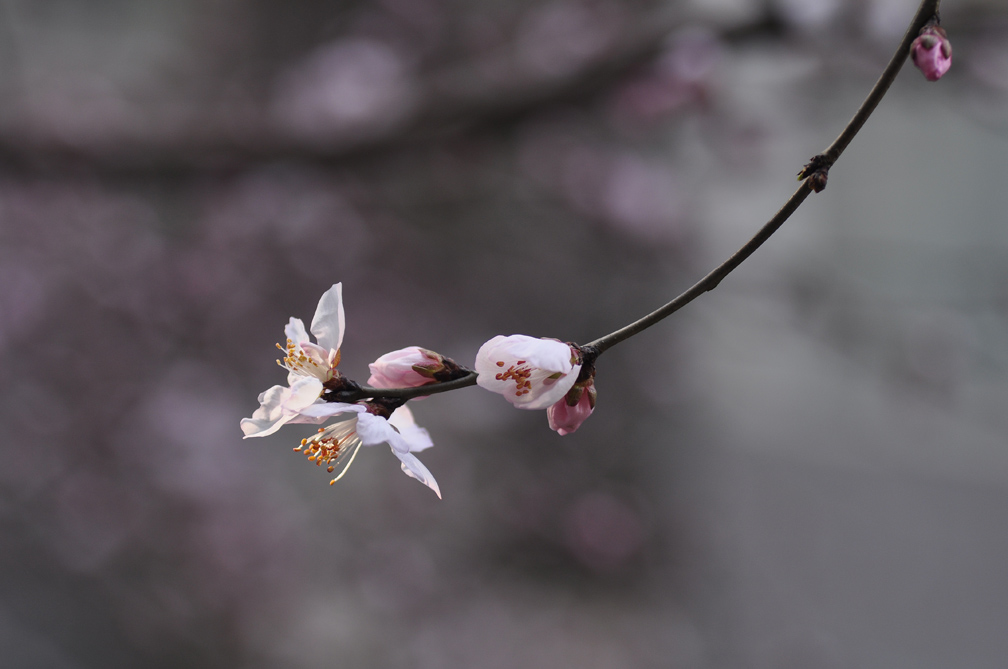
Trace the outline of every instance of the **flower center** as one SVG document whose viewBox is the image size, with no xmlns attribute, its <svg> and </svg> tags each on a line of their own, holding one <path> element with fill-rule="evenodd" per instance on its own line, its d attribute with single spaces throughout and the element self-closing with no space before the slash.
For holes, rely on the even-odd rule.
<svg viewBox="0 0 1008 669">
<path fill-rule="evenodd" d="M 335 424 L 325 428 L 319 428 L 317 434 L 302 440 L 299 446 L 292 448 L 296 452 L 304 452 L 310 462 L 314 462 L 318 466 L 326 465 L 327 471 L 332 474 L 341 462 L 346 461 L 340 473 L 329 482 L 331 486 L 344 475 L 352 462 L 358 449 L 362 442 L 356 432 L 356 419 Z"/>
<path fill-rule="evenodd" d="M 511 380 L 516 384 L 515 396 L 520 397 L 531 392 L 532 383 L 528 380 L 531 375 L 532 371 L 531 367 L 527 365 L 525 360 L 519 360 L 513 365 L 509 366 L 507 370 L 495 375 L 495 380 L 506 381 Z M 496 365 L 502 368 L 507 364 L 503 361 L 497 361 Z"/>
<path fill-rule="evenodd" d="M 294 343 L 289 337 L 286 341 L 286 347 L 276 344 L 277 348 L 285 354 L 283 360 L 277 360 L 277 364 L 294 373 L 304 376 L 314 376 L 324 383 L 334 377 L 341 357 L 337 350 L 331 362 L 319 347 L 312 346 L 307 349 Z"/>
</svg>

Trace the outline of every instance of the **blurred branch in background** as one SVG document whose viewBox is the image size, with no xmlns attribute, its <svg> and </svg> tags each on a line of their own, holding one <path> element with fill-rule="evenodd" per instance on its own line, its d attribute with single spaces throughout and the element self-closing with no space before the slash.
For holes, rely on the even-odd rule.
<svg viewBox="0 0 1008 669">
<path fill-rule="evenodd" d="M 0 126 L 0 166 L 46 173 L 86 170 L 105 174 L 168 175 L 197 171 L 228 171 L 273 161 L 294 161 L 326 166 L 438 141 L 460 134 L 494 130 L 557 106 L 581 102 L 595 97 L 662 53 L 672 33 L 687 23 L 680 14 L 665 7 L 617 22 L 618 29 L 607 30 L 597 45 L 568 63 L 543 63 L 537 68 L 523 68 L 515 60 L 515 44 L 504 44 L 499 53 L 480 57 L 478 62 L 447 66 L 408 82 L 409 91 L 395 89 L 407 85 L 393 55 L 370 43 L 350 40 L 310 59 L 303 71 L 288 79 L 279 114 L 275 106 L 197 112 L 192 119 L 135 127 L 110 124 L 102 132 L 76 137 L 65 128 L 48 128 L 29 115 L 16 118 Z M 785 27 L 776 12 L 766 12 L 749 22 L 724 29 L 717 39 L 728 45 L 741 40 L 770 38 L 781 34 Z M 373 100 L 378 107 L 339 111 L 345 97 L 362 94 L 338 78 L 340 68 L 354 67 L 354 60 L 362 71 L 345 73 L 348 78 L 386 77 L 390 80 L 359 82 L 372 86 L 389 85 L 388 93 Z M 488 76 L 488 72 L 512 72 L 504 78 Z M 287 104 L 301 105 L 301 109 L 282 109 Z"/>
<path fill-rule="evenodd" d="M 688 24 L 682 12 L 663 7 L 637 15 L 616 15 L 613 26 L 605 26 L 597 40 L 564 60 L 535 43 L 530 46 L 543 51 L 534 67 L 521 60 L 520 44 L 504 43 L 497 52 L 479 56 L 475 61 L 449 65 L 406 81 L 401 57 L 374 41 L 344 38 L 310 56 L 281 84 L 279 103 L 254 104 L 244 100 L 242 108 L 197 110 L 185 120 L 154 115 L 137 124 L 120 124 L 110 115 L 106 125 L 76 136 L 72 127 L 53 127 L 32 114 L 15 114 L 0 126 L 0 163 L 10 169 L 26 169 L 46 173 L 86 169 L 102 173 L 163 174 L 205 170 L 226 171 L 263 162 L 293 160 L 326 166 L 473 132 L 492 130 L 554 107 L 582 102 L 596 97 L 662 53 L 673 31 Z M 717 39 L 727 45 L 746 39 L 762 39 L 782 34 L 786 26 L 777 12 L 766 11 L 746 22 L 723 29 Z M 17 72 L 16 40 L 9 39 L 10 57 Z M 386 89 L 383 95 L 368 94 L 361 86 Z M 591 14 L 574 19 L 591 21 L 606 17 Z M 6 105 L 17 104 L 16 90 Z"/>
<path fill-rule="evenodd" d="M 279 76 L 276 90 L 266 95 L 237 94 L 180 112 L 176 101 L 138 117 L 130 108 L 132 100 L 118 99 L 108 83 L 95 80 L 96 90 L 76 92 L 95 97 L 76 110 L 92 117 L 91 121 L 33 113 L 37 101 L 28 100 L 32 75 L 24 70 L 18 43 L 31 38 L 16 27 L 17 3 L 9 2 L 5 8 L 7 97 L 0 110 L 0 167 L 46 174 L 87 171 L 104 174 L 166 176 L 205 171 L 232 171 L 259 164 L 286 160 L 328 167 L 436 142 L 462 134 L 497 130 L 556 107 L 590 101 L 661 56 L 674 32 L 692 23 L 688 12 L 662 5 L 634 15 L 595 5 L 578 15 L 578 4 L 558 5 L 573 14 L 564 18 L 577 22 L 611 21 L 585 44 L 551 53 L 529 39 L 558 39 L 548 29 L 535 36 L 535 26 L 496 46 L 497 51 L 421 72 L 410 67 L 407 56 L 370 37 L 338 39 L 295 63 Z M 794 22 L 773 3 L 743 21 L 722 26 L 711 38 L 727 48 L 747 40 L 793 39 Z M 956 28 L 965 45 L 976 34 L 980 50 L 990 47 L 991 22 L 969 16 Z M 975 62 L 968 45 L 962 65 L 981 80 L 999 86 L 990 70 L 991 55 Z M 828 49 L 838 36 L 825 38 L 819 48 Z"/>
</svg>

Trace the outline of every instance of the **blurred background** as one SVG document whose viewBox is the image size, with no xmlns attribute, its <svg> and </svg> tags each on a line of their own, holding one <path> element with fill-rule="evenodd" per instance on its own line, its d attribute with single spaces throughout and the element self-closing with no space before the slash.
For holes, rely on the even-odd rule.
<svg viewBox="0 0 1008 669">
<path fill-rule="evenodd" d="M 288 317 L 310 320 L 321 292 L 342 280 L 347 323 L 341 371 L 365 382 L 368 363 L 389 350 L 421 344 L 471 366 L 478 346 L 493 335 L 519 333 L 585 342 L 617 328 L 670 299 L 738 248 L 794 192 L 796 171 L 839 133 L 891 55 L 916 7 L 910 0 L 729 0 L 682 2 L 593 0 L 304 2 L 3 0 L 0 6 L 0 464 L 0 656 L 9 667 L 245 666 L 250 667 L 1001 667 L 1008 652 L 1008 77 L 1008 9 L 998 0 L 944 3 L 943 19 L 955 49 L 951 73 L 932 85 L 909 65 L 828 179 L 771 241 L 713 292 L 599 359 L 597 412 L 576 434 L 561 438 L 547 428 L 545 413 L 514 411 L 501 397 L 473 388 L 410 403 L 437 445 L 422 458 L 441 483 L 443 502 L 405 475 L 385 447 L 366 449 L 338 485 L 291 450 L 312 428 L 293 426 L 265 439 L 242 441 L 238 421 L 257 407 L 256 394 L 285 378 L 274 362 Z"/>
</svg>

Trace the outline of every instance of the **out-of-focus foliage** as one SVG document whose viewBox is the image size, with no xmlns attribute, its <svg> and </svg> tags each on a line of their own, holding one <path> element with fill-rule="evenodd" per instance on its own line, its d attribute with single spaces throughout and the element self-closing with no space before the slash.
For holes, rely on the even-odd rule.
<svg viewBox="0 0 1008 669">
<path fill-rule="evenodd" d="M 337 486 L 290 451 L 304 434 L 287 428 L 269 439 L 243 443 L 237 421 L 255 408 L 255 393 L 284 378 L 273 361 L 288 316 L 309 317 L 322 290 L 342 280 L 348 320 L 341 370 L 364 382 L 368 363 L 386 351 L 419 344 L 471 365 L 479 344 L 496 334 L 522 333 L 585 342 L 624 324 L 669 299 L 740 245 L 793 190 L 795 171 L 837 134 L 891 53 L 914 9 L 908 0 L 655 3 L 564 0 L 483 3 L 422 0 L 335 3 L 10 0 L 0 5 L 0 610 L 0 658 L 18 667 L 143 666 L 700 667 L 987 666 L 1006 657 L 1008 535 L 1008 239 L 1007 202 L 1008 16 L 1000 2 L 944 3 L 943 19 L 956 51 L 951 72 L 933 85 L 909 67 L 817 194 L 773 240 L 714 293 L 599 359 L 597 410 L 577 433 L 562 439 L 547 429 L 544 412 L 520 412 L 477 387 L 410 404 L 437 444 L 424 459 L 442 486 L 444 502 L 400 474 L 381 448 L 361 458 Z"/>
</svg>

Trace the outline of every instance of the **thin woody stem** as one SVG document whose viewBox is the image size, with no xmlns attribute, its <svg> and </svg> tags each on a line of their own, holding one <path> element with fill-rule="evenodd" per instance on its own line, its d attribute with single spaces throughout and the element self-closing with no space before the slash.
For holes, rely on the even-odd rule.
<svg viewBox="0 0 1008 669">
<path fill-rule="evenodd" d="M 822 154 L 832 165 L 845 149 L 873 112 L 895 79 L 909 54 L 911 44 L 922 28 L 938 14 L 939 0 L 923 0 L 902 41 L 893 57 L 868 95 L 851 120 L 836 139 Z"/>
<path fill-rule="evenodd" d="M 668 303 L 635 322 L 587 344 L 583 348 L 593 352 L 597 356 L 609 348 L 637 334 L 672 314 L 704 293 L 715 289 L 723 279 L 758 249 L 794 212 L 811 192 L 812 187 L 807 177 L 784 205 L 747 243 L 723 263 L 681 294 Z M 812 160 L 818 170 L 828 171 L 862 127 L 892 84 L 908 56 L 911 44 L 923 27 L 937 12 L 939 0 L 924 0 L 919 7 L 895 53 L 876 83 L 851 120 L 833 143 Z"/>
<path fill-rule="evenodd" d="M 599 355 L 613 346 L 641 332 L 677 311 L 704 293 L 715 289 L 723 279 L 749 257 L 786 222 L 812 191 L 811 176 L 814 171 L 821 173 L 824 186 L 826 173 L 844 151 L 875 109 L 895 79 L 908 56 L 911 44 L 921 30 L 937 13 L 940 0 L 923 0 L 893 56 L 864 101 L 840 134 L 827 149 L 813 158 L 809 166 L 800 173 L 805 179 L 783 206 L 756 234 L 728 259 L 670 302 L 633 323 L 580 347 L 587 363 L 591 365 Z M 410 388 L 381 389 L 366 387 L 341 392 L 333 397 L 338 401 L 351 402 L 366 398 L 391 398 L 405 400 L 476 385 L 476 372 L 470 372 L 465 376 L 451 381 Z"/>
<path fill-rule="evenodd" d="M 449 381 L 430 384 L 416 387 L 394 388 L 374 388 L 366 386 L 331 394 L 331 399 L 335 401 L 351 403 L 367 398 L 386 398 L 407 400 L 418 397 L 441 393 L 476 385 L 477 372 L 469 371 L 465 376 Z"/>
</svg>

